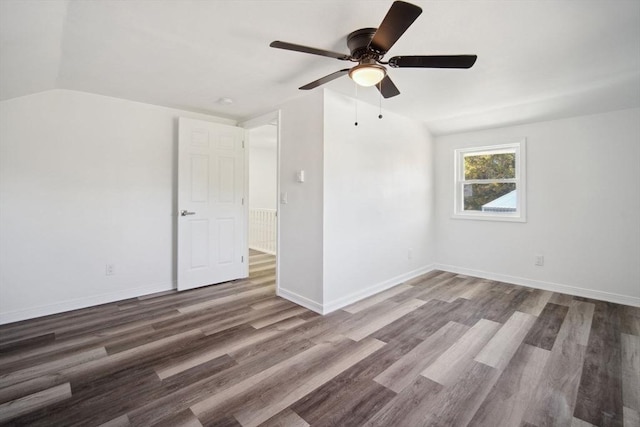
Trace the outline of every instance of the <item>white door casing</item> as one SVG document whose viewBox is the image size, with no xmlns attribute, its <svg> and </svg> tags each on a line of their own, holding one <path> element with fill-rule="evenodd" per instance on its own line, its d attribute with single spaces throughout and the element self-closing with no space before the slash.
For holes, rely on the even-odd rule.
<svg viewBox="0 0 640 427">
<path fill-rule="evenodd" d="M 237 127 L 180 117 L 179 122 L 178 185 L 178 265 L 177 285 L 179 291 L 237 279 L 248 276 L 246 239 L 245 190 L 245 165 L 244 130 Z"/>
</svg>

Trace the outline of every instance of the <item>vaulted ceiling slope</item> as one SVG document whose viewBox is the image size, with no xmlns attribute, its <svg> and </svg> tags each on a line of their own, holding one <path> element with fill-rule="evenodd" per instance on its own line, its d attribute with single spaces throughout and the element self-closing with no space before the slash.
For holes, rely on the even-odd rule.
<svg viewBox="0 0 640 427">
<path fill-rule="evenodd" d="M 271 110 L 279 104 L 301 94 L 297 87 L 344 67 L 344 63 L 334 59 L 269 48 L 270 41 L 281 40 L 347 53 L 345 35 L 359 28 L 378 26 L 391 4 L 391 0 L 130 0 L 126 1 L 104 0 L 1 0 L 0 5 L 0 100 L 4 100 L 54 88 L 71 89 L 243 120 Z M 451 1 L 414 1 L 424 12 L 389 52 L 389 56 L 431 54 L 478 54 L 478 62 L 470 70 L 424 69 L 390 69 L 390 73 L 402 95 L 382 101 L 383 108 L 423 121 L 437 134 L 579 115 L 640 106 L 640 0 L 526 1 Z M 354 85 L 346 76 L 325 85 L 331 89 L 353 96 Z M 376 105 L 379 101 L 376 88 L 360 88 L 358 98 Z M 224 105 L 217 102 L 222 96 L 234 99 L 234 104 Z"/>
</svg>

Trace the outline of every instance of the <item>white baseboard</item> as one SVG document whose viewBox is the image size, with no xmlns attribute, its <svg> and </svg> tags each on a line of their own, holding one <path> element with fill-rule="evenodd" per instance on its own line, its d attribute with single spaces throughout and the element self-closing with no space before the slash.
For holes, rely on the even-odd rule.
<svg viewBox="0 0 640 427">
<path fill-rule="evenodd" d="M 322 314 L 326 314 L 337 310 L 352 304 L 363 299 L 381 292 L 414 278 L 427 273 L 435 269 L 434 265 L 432 264 L 411 271 L 384 281 L 364 289 L 339 298 L 323 305 L 323 310 Z"/>
<path fill-rule="evenodd" d="M 524 278 L 479 270 L 465 268 L 456 266 L 440 264 L 435 264 L 434 269 L 460 274 L 524 286 L 577 296 L 605 301 L 626 305 L 640 307 L 640 298 L 590 289 L 583 288 L 567 285 Z"/>
<path fill-rule="evenodd" d="M 111 293 L 97 295 L 75 299 L 8 312 L 0 313 L 0 325 L 55 314 L 123 300 L 138 297 L 145 295 L 172 290 L 176 288 L 175 283 L 167 284 L 165 283 L 123 290 Z"/>
<path fill-rule="evenodd" d="M 313 311 L 320 314 L 324 314 L 322 304 L 300 295 L 294 292 L 284 289 L 280 287 L 276 287 L 276 295 L 286 299 L 297 304 Z"/>
</svg>

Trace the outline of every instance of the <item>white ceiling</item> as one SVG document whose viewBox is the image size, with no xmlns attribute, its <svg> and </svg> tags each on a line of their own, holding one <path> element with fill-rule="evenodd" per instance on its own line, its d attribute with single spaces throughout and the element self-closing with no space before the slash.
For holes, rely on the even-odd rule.
<svg viewBox="0 0 640 427">
<path fill-rule="evenodd" d="M 344 37 L 355 29 L 378 26 L 391 4 L 391 0 L 130 0 L 126 1 L 104 0 L 0 0 L 0 99 L 4 100 L 53 88 L 66 88 L 217 115 L 242 120 L 273 110 L 279 103 L 302 94 L 297 87 L 344 67 L 344 61 L 270 48 L 269 42 L 279 40 L 348 53 Z M 387 55 L 446 54 L 478 54 L 478 61 L 471 70 L 421 69 L 390 69 L 390 74 L 402 94 L 382 102 L 384 108 L 425 122 L 437 134 L 578 115 L 640 106 L 640 0 L 426 1 L 413 0 L 424 12 Z M 345 76 L 326 85 L 331 89 L 353 96 L 354 84 Z M 359 99 L 375 104 L 379 103 L 376 88 L 359 89 Z M 221 97 L 233 98 L 233 105 L 222 105 L 216 102 Z"/>
</svg>

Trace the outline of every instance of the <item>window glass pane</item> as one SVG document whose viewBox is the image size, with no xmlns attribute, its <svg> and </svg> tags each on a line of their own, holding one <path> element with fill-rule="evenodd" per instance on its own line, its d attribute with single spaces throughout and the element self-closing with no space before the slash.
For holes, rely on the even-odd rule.
<svg viewBox="0 0 640 427">
<path fill-rule="evenodd" d="M 517 208 L 517 192 L 515 183 L 493 183 L 489 184 L 464 184 L 464 211 L 503 212 L 516 212 Z"/>
<path fill-rule="evenodd" d="M 492 154 L 472 155 L 464 155 L 464 180 L 487 179 L 511 179 L 515 178 L 516 163 L 515 152 L 509 153 L 500 153 Z"/>
</svg>

